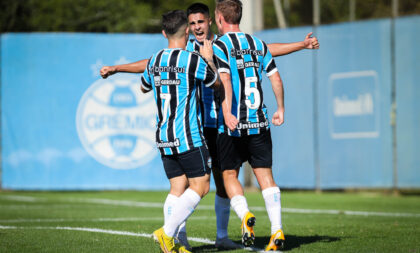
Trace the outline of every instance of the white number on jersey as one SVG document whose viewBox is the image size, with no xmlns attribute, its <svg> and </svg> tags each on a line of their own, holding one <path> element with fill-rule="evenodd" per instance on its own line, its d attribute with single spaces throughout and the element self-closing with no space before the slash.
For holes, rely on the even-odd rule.
<svg viewBox="0 0 420 253">
<path fill-rule="evenodd" d="M 245 103 L 249 109 L 258 109 L 260 105 L 261 101 L 260 94 L 257 88 L 255 87 L 251 87 L 251 83 L 254 83 L 256 87 L 256 84 L 258 81 L 257 77 L 249 77 L 245 78 L 245 94 L 246 98 Z M 254 101 L 254 103 L 252 103 L 250 98 L 253 93 Z"/>
</svg>

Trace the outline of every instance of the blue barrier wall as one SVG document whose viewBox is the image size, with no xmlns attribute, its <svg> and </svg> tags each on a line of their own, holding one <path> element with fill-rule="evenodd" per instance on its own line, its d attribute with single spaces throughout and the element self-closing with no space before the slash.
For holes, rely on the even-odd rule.
<svg viewBox="0 0 420 253">
<path fill-rule="evenodd" d="M 139 75 L 119 74 L 102 81 L 99 75 L 100 66 L 130 62 L 150 57 L 152 53 L 166 46 L 166 40 L 160 35 L 37 33 L 33 34 L 5 34 L 1 36 L 2 140 L 2 187 L 8 189 L 168 189 L 168 183 L 154 141 L 154 102 L 152 97 L 139 93 Z M 420 187 L 420 159 L 418 154 L 420 139 L 418 128 L 420 120 L 417 84 L 415 74 L 419 72 L 420 51 L 418 47 L 420 16 L 396 19 L 395 26 L 396 63 L 391 63 L 391 20 L 349 23 L 318 27 L 315 32 L 321 43 L 321 49 L 317 51 L 305 50 L 275 59 L 285 86 L 285 124 L 280 127 L 272 127 L 274 170 L 275 179 L 281 187 L 300 188 L 393 187 L 391 112 L 392 67 L 396 69 L 398 187 Z M 301 41 L 312 27 L 263 31 L 255 34 L 269 43 Z M 264 79 L 264 98 L 271 116 L 276 106 L 269 81 Z"/>
<path fill-rule="evenodd" d="M 397 128 L 397 152 L 398 158 L 397 162 L 398 170 L 398 187 L 419 187 L 420 175 L 420 90 L 419 85 L 420 83 L 418 75 L 420 74 L 420 49 L 418 45 L 420 38 L 420 17 L 400 18 L 395 24 L 395 28 L 398 33 L 396 37 L 396 80 Z"/>
<path fill-rule="evenodd" d="M 273 154 L 273 172 L 277 183 L 284 187 L 295 188 L 315 188 L 315 182 L 314 155 L 313 116 L 313 56 L 311 51 L 301 51 L 292 54 L 276 58 L 276 64 L 284 83 L 285 101 L 285 123 L 279 127 L 272 127 Z M 256 35 L 268 43 L 302 41 L 311 28 L 307 27 L 287 30 L 286 31 L 272 30 L 257 33 Z M 266 77 L 263 87 L 264 99 L 271 118 L 276 109 L 276 104 L 271 85 Z"/>
</svg>

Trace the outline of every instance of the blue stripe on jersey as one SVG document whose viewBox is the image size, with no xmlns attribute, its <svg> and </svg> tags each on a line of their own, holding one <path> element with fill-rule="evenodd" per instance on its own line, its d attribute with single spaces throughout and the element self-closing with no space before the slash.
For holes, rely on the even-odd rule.
<svg viewBox="0 0 420 253">
<path fill-rule="evenodd" d="M 215 100 L 215 94 L 213 89 L 203 86 L 200 89 L 200 106 L 202 109 L 203 126 L 211 128 L 217 128 L 217 114 L 218 108 L 217 104 Z M 186 48 L 187 51 L 199 53 L 200 46 L 203 44 L 194 39 L 189 39 Z M 219 37 L 216 35 L 214 35 L 214 41 Z"/>
<path fill-rule="evenodd" d="M 158 107 L 157 120 L 156 142 L 160 150 L 163 155 L 179 154 L 192 149 L 203 145 L 204 141 L 200 119 L 201 115 L 197 105 L 197 88 L 204 84 L 209 86 L 213 85 L 216 80 L 217 76 L 202 58 L 197 54 L 180 49 L 165 49 L 152 56 L 142 77 L 142 87 L 146 89 L 152 87 L 154 92 L 154 96 Z"/>
<path fill-rule="evenodd" d="M 226 132 L 230 135 L 237 136 L 257 134 L 268 129 L 269 125 L 267 110 L 263 102 L 263 94 L 261 85 L 262 81 L 262 70 L 271 75 L 277 71 L 274 61 L 264 42 L 253 36 L 240 32 L 228 33 L 221 37 L 215 42 L 213 47 L 220 72 L 230 73 L 232 84 L 232 114 L 238 118 L 239 122 L 237 130 L 232 132 L 224 125 L 222 109 L 219 113 L 219 132 Z"/>
</svg>

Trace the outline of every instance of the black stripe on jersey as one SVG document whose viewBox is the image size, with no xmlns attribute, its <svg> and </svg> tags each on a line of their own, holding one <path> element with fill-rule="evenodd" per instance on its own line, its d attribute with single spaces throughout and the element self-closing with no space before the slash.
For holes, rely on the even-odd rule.
<svg viewBox="0 0 420 253">
<path fill-rule="evenodd" d="M 168 141 L 175 141 L 174 128 L 176 112 L 178 103 L 177 99 L 178 93 L 178 86 L 176 85 L 170 85 L 168 86 L 171 97 L 169 107 L 170 105 L 170 115 L 168 119 L 168 126 L 167 131 Z M 172 66 L 177 67 L 178 59 L 180 52 L 180 50 L 173 50 L 170 56 L 168 65 L 166 66 Z M 169 72 L 168 79 L 171 80 L 176 80 L 177 76 L 178 75 L 174 72 Z M 178 153 L 176 149 L 178 149 L 175 147 L 171 147 L 171 150 L 173 154 Z"/>
<path fill-rule="evenodd" d="M 197 41 L 196 39 L 194 42 L 194 51 L 198 53 L 200 52 L 200 46 Z"/>
<path fill-rule="evenodd" d="M 244 68 L 240 69 L 236 68 L 238 72 L 238 74 L 240 81 L 240 90 L 241 88 L 240 95 L 240 110 L 238 113 L 238 120 L 241 122 L 247 121 L 247 109 L 248 109 L 245 102 L 246 98 L 245 93 L 245 80 L 246 76 Z M 238 49 L 243 49 L 236 35 L 236 32 L 235 34 L 231 33 L 228 34 L 233 45 L 233 48 Z M 246 134 L 247 130 L 248 129 L 241 129 L 240 131 L 240 135 Z M 236 59 L 240 59 L 244 60 L 243 56 L 241 55 L 236 54 Z"/>
<path fill-rule="evenodd" d="M 188 82 L 189 90 L 191 91 L 193 90 L 195 85 L 197 85 L 196 82 L 195 75 L 196 77 L 196 72 L 198 68 L 198 57 L 200 57 L 196 54 L 192 53 L 190 57 L 190 61 L 188 65 Z M 188 142 L 188 146 L 190 147 L 194 147 L 191 133 L 191 129 L 189 121 L 189 117 L 185 117 L 185 124 L 186 134 Z M 186 114 L 184 115 L 189 115 L 190 106 L 190 102 L 192 97 L 192 92 L 189 92 L 187 99 L 186 108 L 185 107 Z"/>
<path fill-rule="evenodd" d="M 254 72 L 258 80 L 257 87 L 258 90 L 260 95 L 260 104 L 258 110 L 257 109 L 258 122 L 262 122 L 266 121 L 265 116 L 262 110 L 263 104 L 263 92 L 261 83 L 260 76 L 258 73 L 258 68 L 254 67 L 253 68 Z M 248 34 L 245 34 L 247 40 L 252 50 L 256 50 L 255 40 Z M 258 56 L 254 55 L 251 55 L 254 62 L 258 62 Z"/>
<path fill-rule="evenodd" d="M 196 111 L 198 120 L 197 121 L 197 125 L 199 129 L 203 129 L 201 127 L 201 122 L 204 122 L 204 107 L 201 107 L 202 105 L 204 106 L 202 100 L 201 101 L 200 96 L 197 91 L 196 94 L 196 100 L 201 102 L 200 103 L 200 109 L 198 105 L 196 108 Z M 207 146 L 205 138 L 203 134 L 203 131 L 199 130 L 201 131 L 199 131 L 202 143 Z M 198 117 L 198 116 L 201 111 L 201 118 Z M 199 85 L 200 87 L 202 86 L 200 85 Z"/>
<path fill-rule="evenodd" d="M 162 122 L 163 116 L 161 110 L 162 102 L 160 97 L 161 93 L 161 87 L 156 87 L 156 97 L 157 97 L 156 101 L 158 116 L 159 121 L 156 133 L 156 142 L 160 142 L 162 141 L 160 138 L 160 129 Z M 162 50 L 156 55 L 154 66 L 159 67 L 164 50 Z M 155 73 L 154 71 L 153 73 L 149 73 L 149 76 L 153 78 L 154 78 L 155 74 L 157 76 L 160 76 L 160 72 Z M 154 80 L 151 80 L 151 82 L 154 82 Z"/>
</svg>

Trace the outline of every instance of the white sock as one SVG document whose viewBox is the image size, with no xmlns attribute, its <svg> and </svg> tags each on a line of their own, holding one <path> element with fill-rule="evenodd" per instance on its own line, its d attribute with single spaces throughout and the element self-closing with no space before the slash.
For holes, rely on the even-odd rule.
<svg viewBox="0 0 420 253">
<path fill-rule="evenodd" d="M 240 195 L 237 195 L 232 198 L 230 203 L 232 207 L 238 216 L 241 220 L 245 217 L 246 213 L 249 212 L 249 211 L 246 199 L 244 196 Z"/>
<path fill-rule="evenodd" d="M 281 208 L 280 189 L 277 187 L 271 187 L 262 191 L 262 194 L 265 201 L 266 208 L 271 224 L 271 234 L 273 234 L 278 231 L 276 230 L 282 229 L 281 216 Z"/>
<path fill-rule="evenodd" d="M 172 214 L 173 212 L 174 206 L 177 202 L 178 201 L 178 197 L 174 195 L 170 194 L 168 194 L 163 207 L 164 213 L 164 223 L 165 225 L 168 219 Z"/>
<path fill-rule="evenodd" d="M 174 206 L 172 215 L 168 219 L 163 227 L 165 234 L 169 236 L 174 237 L 177 229 L 180 225 L 182 223 L 193 213 L 195 208 L 198 204 L 202 198 L 193 190 L 189 188 L 178 198 L 178 202 Z"/>
<path fill-rule="evenodd" d="M 230 201 L 228 198 L 224 198 L 220 197 L 216 194 L 215 199 L 215 208 L 217 224 L 217 238 L 223 238 L 228 237 L 228 227 L 230 212 Z"/>
<path fill-rule="evenodd" d="M 174 209 L 174 205 L 179 202 L 178 201 L 179 197 L 176 196 L 172 194 L 168 194 L 164 204 L 164 223 L 165 225 L 168 219 L 172 214 Z M 178 231 L 175 232 L 175 236 L 176 235 L 180 232 L 186 232 L 186 221 L 185 221 L 179 226 Z"/>
</svg>

